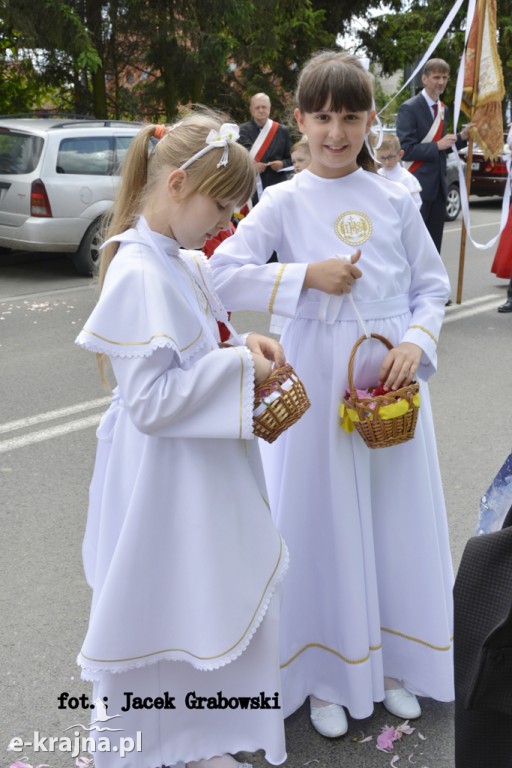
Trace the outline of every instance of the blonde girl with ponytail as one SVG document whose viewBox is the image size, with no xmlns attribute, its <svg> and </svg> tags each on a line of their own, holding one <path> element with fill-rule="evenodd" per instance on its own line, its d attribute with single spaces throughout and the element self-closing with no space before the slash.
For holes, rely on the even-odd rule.
<svg viewBox="0 0 512 768">
<path fill-rule="evenodd" d="M 238 127 L 211 114 L 193 114 L 171 127 L 151 125 L 142 129 L 132 143 L 123 168 L 121 186 L 110 217 L 101 259 L 99 301 L 78 337 L 77 344 L 109 360 L 116 383 L 110 407 L 101 420 L 83 550 L 85 573 L 93 592 L 89 626 L 78 659 L 84 679 L 93 682 L 93 701 L 106 702 L 115 727 L 122 728 L 123 745 L 133 744 L 128 764 L 132 768 L 156 768 L 185 763 L 188 768 L 237 768 L 234 752 L 264 750 L 268 761 L 279 765 L 286 757 L 280 699 L 277 589 L 287 566 L 287 549 L 271 519 L 253 427 L 254 386 L 285 360 L 278 342 L 255 333 L 243 338 L 234 333 L 231 347 L 219 347 L 218 322 L 227 322 L 227 314 L 212 285 L 208 263 L 199 249 L 206 240 L 228 226 L 234 207 L 249 199 L 255 180 L 248 152 L 237 143 Z M 95 751 L 95 768 L 122 768 L 121 750 Z M 272 697 L 273 707 L 258 706 L 262 690 Z M 105 734 L 92 729 L 89 735 L 99 741 Z"/>
</svg>

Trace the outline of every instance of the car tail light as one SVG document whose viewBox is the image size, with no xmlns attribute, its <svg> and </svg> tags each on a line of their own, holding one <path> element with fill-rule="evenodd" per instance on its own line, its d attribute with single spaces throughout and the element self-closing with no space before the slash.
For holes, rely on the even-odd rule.
<svg viewBox="0 0 512 768">
<path fill-rule="evenodd" d="M 495 162 L 489 161 L 484 164 L 483 169 L 484 173 L 496 176 L 507 176 L 508 171 L 506 165 L 503 161 L 497 161 Z"/>
<path fill-rule="evenodd" d="M 41 180 L 32 181 L 31 192 L 31 215 L 37 217 L 52 217 L 52 213 L 50 204 L 44 184 Z"/>
</svg>

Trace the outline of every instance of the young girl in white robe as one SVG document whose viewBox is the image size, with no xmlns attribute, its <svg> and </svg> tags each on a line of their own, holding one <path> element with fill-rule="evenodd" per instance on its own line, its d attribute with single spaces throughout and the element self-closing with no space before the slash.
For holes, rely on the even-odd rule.
<svg viewBox="0 0 512 768">
<path fill-rule="evenodd" d="M 117 384 L 110 408 L 101 420 L 83 553 L 87 580 L 94 591 L 89 626 L 78 660 L 85 680 L 92 680 L 98 716 L 89 735 L 96 739 L 95 768 L 154 768 L 186 763 L 188 768 L 233 768 L 239 764 L 230 753 L 263 749 L 269 762 L 277 765 L 286 759 L 280 692 L 276 589 L 287 566 L 287 549 L 271 518 L 253 423 L 254 384 L 267 377 L 273 365 L 285 362 L 279 343 L 253 333 L 230 348 L 220 348 L 217 321 L 227 321 L 227 314 L 212 288 L 208 263 L 199 249 L 207 239 L 228 227 L 234 207 L 250 196 L 255 179 L 249 155 L 236 141 L 238 126 L 222 123 L 208 114 L 195 114 L 173 127 L 149 126 L 141 130 L 130 146 L 101 261 L 99 302 L 76 340 L 79 345 L 109 358 Z M 99 715 L 103 701 L 108 707 L 108 722 Z M 110 737 L 111 750 L 102 752 L 103 738 Z"/>
<path fill-rule="evenodd" d="M 234 235 L 219 246 L 211 260 L 216 288 L 228 308 L 274 312 L 287 318 L 281 340 L 287 357 L 305 384 L 312 406 L 298 424 L 262 451 L 272 513 L 290 549 L 290 570 L 283 588 L 281 623 L 281 657 L 285 716 L 293 713 L 309 695 L 312 724 L 323 736 L 339 737 L 348 730 L 345 707 L 354 718 L 368 718 L 378 701 L 399 718 L 416 718 L 422 713 L 416 695 L 447 701 L 453 698 L 452 663 L 452 568 L 445 510 L 427 382 L 435 370 L 438 339 L 450 286 L 446 271 L 409 192 L 376 174 L 366 143 L 374 113 L 371 76 L 356 58 L 340 52 L 323 52 L 311 58 L 298 80 L 296 118 L 300 131 L 307 136 L 312 159 L 308 167 L 289 181 L 268 189 Z M 340 427 L 339 408 L 348 384 L 348 360 L 354 344 L 363 333 L 380 333 L 394 345 L 390 352 L 379 340 L 365 340 L 356 353 L 354 380 L 360 390 L 382 383 L 389 390 L 418 379 L 422 398 L 414 439 L 392 447 L 369 449 L 356 431 L 349 434 Z M 279 255 L 277 263 L 266 263 L 273 250 Z"/>
</svg>

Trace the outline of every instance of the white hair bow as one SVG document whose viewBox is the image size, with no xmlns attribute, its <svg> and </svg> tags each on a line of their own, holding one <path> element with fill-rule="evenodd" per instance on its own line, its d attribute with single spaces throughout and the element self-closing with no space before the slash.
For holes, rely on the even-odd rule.
<svg viewBox="0 0 512 768">
<path fill-rule="evenodd" d="M 228 148 L 230 143 L 236 143 L 239 137 L 239 130 L 238 125 L 231 123 L 223 123 L 219 131 L 211 130 L 205 141 L 206 146 L 200 150 L 184 163 L 180 168 L 185 169 L 190 166 L 193 162 L 211 150 L 218 148 L 223 148 L 223 153 L 217 165 L 217 168 L 228 165 Z"/>
</svg>

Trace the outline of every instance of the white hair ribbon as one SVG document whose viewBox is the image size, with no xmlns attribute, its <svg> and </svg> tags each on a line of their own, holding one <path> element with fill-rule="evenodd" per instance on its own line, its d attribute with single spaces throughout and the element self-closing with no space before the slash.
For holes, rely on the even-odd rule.
<svg viewBox="0 0 512 768">
<path fill-rule="evenodd" d="M 236 143 L 239 137 L 239 130 L 238 125 L 231 123 L 223 123 L 219 131 L 211 130 L 205 141 L 206 146 L 200 150 L 184 163 L 180 167 L 180 169 L 185 169 L 190 166 L 193 162 L 211 150 L 218 148 L 223 148 L 223 153 L 220 160 L 217 165 L 217 168 L 228 165 L 228 147 L 230 143 Z"/>
</svg>

